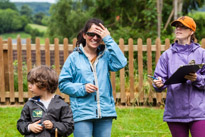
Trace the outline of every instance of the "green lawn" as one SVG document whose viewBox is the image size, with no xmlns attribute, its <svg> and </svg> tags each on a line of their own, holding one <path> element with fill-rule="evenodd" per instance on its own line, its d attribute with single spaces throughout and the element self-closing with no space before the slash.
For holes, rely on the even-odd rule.
<svg viewBox="0 0 205 137">
<path fill-rule="evenodd" d="M 10 36 L 12 39 L 16 39 L 18 35 L 19 36 L 21 36 L 19 37 L 23 39 L 30 38 L 31 38 L 31 35 L 24 32 L 15 32 L 11 33 L 8 33 L 0 34 L 0 37 L 4 38 L 2 39 L 4 40 L 8 39 Z M 45 26 L 34 24 L 29 24 L 33 29 L 37 29 L 41 32 L 46 32 L 47 31 L 47 27 Z M 43 44 L 45 43 L 45 38 L 43 37 L 39 37 L 40 39 L 40 43 Z"/>
<path fill-rule="evenodd" d="M 44 26 L 36 24 L 29 24 L 33 29 L 37 29 L 41 32 L 46 32 L 47 30 L 47 26 Z"/>
<path fill-rule="evenodd" d="M 163 111 L 163 109 L 149 108 L 135 108 L 130 107 L 128 108 L 117 108 L 118 119 L 113 121 L 112 133 L 112 137 L 171 137 L 169 130 L 166 123 L 162 121 Z M 20 116 L 20 114 L 22 107 L 0 107 L 0 126 L 1 124 L 0 132 L 0 136 L 3 137 L 21 137 L 20 133 L 17 131 L 16 126 L 16 122 Z M 73 137 L 72 134 L 71 137 Z"/>
<path fill-rule="evenodd" d="M 9 37 L 13 39 L 16 39 L 18 35 L 19 36 L 20 36 L 21 39 L 24 39 L 31 38 L 30 34 L 28 34 L 24 32 L 15 32 L 11 33 L 5 33 L 0 35 L 1 38 L 2 36 L 3 40 L 5 40 L 9 38 Z M 43 44 L 45 43 L 45 39 L 47 38 L 39 37 L 40 39 L 40 43 Z M 35 43 L 34 41 L 33 43 Z"/>
<path fill-rule="evenodd" d="M 12 39 L 16 39 L 18 35 L 19 36 L 22 38 L 31 38 L 30 34 L 28 34 L 24 32 L 14 32 L 12 33 L 5 33 L 0 35 L 0 38 L 1 36 L 4 40 L 9 38 L 10 36 Z"/>
</svg>

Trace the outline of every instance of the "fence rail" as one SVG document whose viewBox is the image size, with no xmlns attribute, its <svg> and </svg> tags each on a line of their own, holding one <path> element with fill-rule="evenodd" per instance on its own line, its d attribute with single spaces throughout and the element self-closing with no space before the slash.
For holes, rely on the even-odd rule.
<svg viewBox="0 0 205 137">
<path fill-rule="evenodd" d="M 12 39 L 8 38 L 7 42 L 4 42 L 0 36 L 0 79 L 1 79 L 0 86 L 0 104 L 23 104 L 28 98 L 32 97 L 32 93 L 29 91 L 24 91 L 24 77 L 25 70 L 23 70 L 24 62 L 26 62 L 26 73 L 32 69 L 32 67 L 37 66 L 44 64 L 49 66 L 54 65 L 57 73 L 60 74 L 60 69 L 66 59 L 75 47 L 76 43 L 76 39 L 73 39 L 73 43 L 69 45 L 69 42 L 67 38 L 64 39 L 63 44 L 59 44 L 59 41 L 56 37 L 54 40 L 54 44 L 49 44 L 49 38 L 45 39 L 45 44 L 40 44 L 40 39 L 36 38 L 35 44 L 31 44 L 31 40 L 26 38 L 26 44 L 21 44 L 21 39 L 17 37 L 17 44 L 12 44 Z M 146 39 L 146 44 L 143 44 L 141 37 L 137 41 L 137 45 L 133 45 L 133 39 L 130 38 L 128 41 L 128 45 L 125 46 L 123 38 L 119 40 L 119 46 L 123 53 L 127 53 L 128 65 L 126 68 L 121 69 L 119 73 L 119 78 L 116 74 L 116 72 L 111 72 L 111 81 L 113 88 L 113 95 L 116 102 L 117 103 L 129 105 L 135 103 L 153 103 L 154 101 L 159 104 L 162 103 L 162 99 L 166 99 L 166 92 L 158 93 L 154 92 L 152 88 L 150 88 L 152 83 L 151 79 L 144 79 L 143 75 L 146 71 L 148 75 L 149 74 L 153 74 L 153 66 L 155 61 L 155 65 L 156 64 L 162 52 L 169 48 L 170 44 L 170 40 L 166 39 L 164 44 L 162 46 L 160 39 L 156 38 L 154 46 L 150 38 Z M 18 63 L 17 68 L 17 74 L 18 91 L 15 91 L 14 85 L 15 85 L 14 69 L 16 69 L 13 63 L 16 59 Z M 69 102 L 69 96 L 61 93 L 58 88 L 56 93 L 60 95 L 64 98 L 66 102 Z M 205 48 L 205 39 L 202 39 L 201 44 L 202 48 Z M 144 64 L 142 59 L 146 57 L 146 67 L 142 64 Z M 145 90 L 145 80 L 148 85 L 149 88 Z M 125 77 L 126 72 L 129 76 Z M 133 56 L 137 54 L 137 57 Z M 135 66 L 139 66 L 136 69 Z M 54 60 L 52 64 L 52 59 Z M 137 65 L 133 64 L 137 63 Z"/>
</svg>

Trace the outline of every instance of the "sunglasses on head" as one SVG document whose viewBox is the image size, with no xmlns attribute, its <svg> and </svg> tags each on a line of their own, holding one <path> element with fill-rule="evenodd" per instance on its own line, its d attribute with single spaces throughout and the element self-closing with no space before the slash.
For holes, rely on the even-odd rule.
<svg viewBox="0 0 205 137">
<path fill-rule="evenodd" d="M 101 36 L 95 33 L 91 32 L 86 32 L 86 34 L 90 37 L 98 36 L 96 37 L 101 38 Z"/>
</svg>

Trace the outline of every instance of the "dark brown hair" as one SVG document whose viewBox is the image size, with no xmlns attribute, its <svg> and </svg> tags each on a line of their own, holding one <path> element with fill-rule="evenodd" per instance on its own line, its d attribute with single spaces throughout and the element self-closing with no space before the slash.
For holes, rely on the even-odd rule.
<svg viewBox="0 0 205 137">
<path fill-rule="evenodd" d="M 47 91 L 53 93 L 56 91 L 58 84 L 58 76 L 56 72 L 54 70 L 47 66 L 43 65 L 41 66 L 33 68 L 28 74 L 27 77 L 28 82 L 31 82 L 29 83 L 34 84 L 40 89 L 46 88 Z"/>
<path fill-rule="evenodd" d="M 196 42 L 196 41 L 195 33 L 191 35 L 191 42 L 194 41 L 192 42 Z"/>
<path fill-rule="evenodd" d="M 77 36 L 77 41 L 76 46 L 78 46 L 82 43 L 84 47 L 86 45 L 86 41 L 83 37 L 83 32 L 85 34 L 91 27 L 94 23 L 95 25 L 99 26 L 99 23 L 103 24 L 103 21 L 102 21 L 98 19 L 94 18 L 89 20 L 88 20 L 83 28 L 84 29 L 81 29 Z"/>
</svg>

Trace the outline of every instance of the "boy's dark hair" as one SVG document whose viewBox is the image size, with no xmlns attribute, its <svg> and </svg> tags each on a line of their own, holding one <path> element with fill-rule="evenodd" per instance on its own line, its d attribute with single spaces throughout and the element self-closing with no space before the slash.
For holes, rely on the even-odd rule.
<svg viewBox="0 0 205 137">
<path fill-rule="evenodd" d="M 58 84 L 58 76 L 56 72 L 51 68 L 47 66 L 43 65 L 41 66 L 33 68 L 28 74 L 27 77 L 28 82 L 31 82 L 29 83 L 34 84 L 40 89 L 46 88 L 47 91 L 53 93 L 56 91 Z"/>
</svg>

